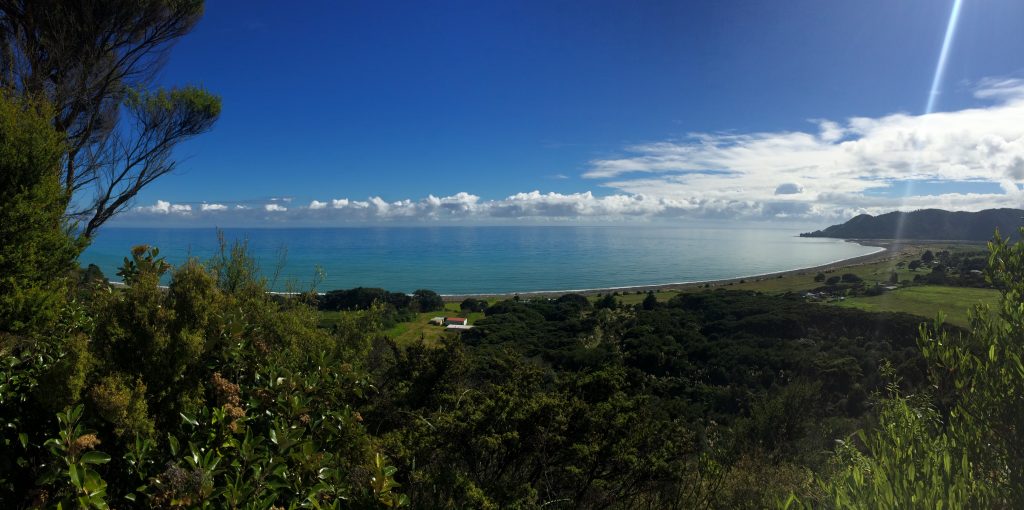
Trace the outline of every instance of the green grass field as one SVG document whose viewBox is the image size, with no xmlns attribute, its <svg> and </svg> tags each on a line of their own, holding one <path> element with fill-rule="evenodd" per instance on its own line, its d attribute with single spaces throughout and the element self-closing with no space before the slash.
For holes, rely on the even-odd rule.
<svg viewBox="0 0 1024 510">
<path fill-rule="evenodd" d="M 434 325 L 429 323 L 431 318 L 439 316 L 453 316 L 466 317 L 471 325 L 475 324 L 478 320 L 483 318 L 485 314 L 477 312 L 466 314 L 462 313 L 459 308 L 459 303 L 447 302 L 444 310 L 417 314 L 413 321 L 400 323 L 385 331 L 385 335 L 394 340 L 400 345 L 405 345 L 421 338 L 428 344 L 435 344 L 443 335 L 447 334 L 443 326 Z"/>
<path fill-rule="evenodd" d="M 929 285 L 903 288 L 874 297 L 857 297 L 834 303 L 837 306 L 850 307 L 870 311 L 904 312 L 932 319 L 940 310 L 946 314 L 946 321 L 954 325 L 968 326 L 967 311 L 976 304 L 998 304 L 999 292 L 993 289 L 986 289 L 938 286 Z"/>
<path fill-rule="evenodd" d="M 471 325 L 484 317 L 484 313 L 477 313 L 463 314 L 459 308 L 459 303 L 447 302 L 444 310 L 417 314 L 412 321 L 398 323 L 393 327 L 383 331 L 386 336 L 393 339 L 400 345 L 404 345 L 422 337 L 429 344 L 435 343 L 446 333 L 444 327 L 430 324 L 430 319 L 439 316 L 456 316 L 468 318 Z M 343 314 L 354 312 L 338 311 L 320 311 L 320 327 L 329 328 L 335 325 Z"/>
</svg>

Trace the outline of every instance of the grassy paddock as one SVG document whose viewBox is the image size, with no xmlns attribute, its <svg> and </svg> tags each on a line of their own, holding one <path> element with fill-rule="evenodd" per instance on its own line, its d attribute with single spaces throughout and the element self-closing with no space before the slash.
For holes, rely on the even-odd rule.
<svg viewBox="0 0 1024 510">
<path fill-rule="evenodd" d="M 999 292 L 993 289 L 986 289 L 927 285 L 903 288 L 874 297 L 856 297 L 833 303 L 837 306 L 850 307 L 870 311 L 904 312 L 928 318 L 934 318 L 939 311 L 945 312 L 947 322 L 962 326 L 968 326 L 967 311 L 976 304 L 998 304 Z"/>
<path fill-rule="evenodd" d="M 445 304 L 444 310 L 416 314 L 413 321 L 401 322 L 383 332 L 386 336 L 395 340 L 398 344 L 403 345 L 416 340 L 422 337 L 429 345 L 435 343 L 446 333 L 444 327 L 430 324 L 430 319 L 439 316 L 456 316 L 468 318 L 471 325 L 484 317 L 483 313 L 475 313 L 463 314 L 459 308 L 459 303 L 450 302 Z M 354 312 L 340 311 L 320 311 L 320 327 L 329 328 L 335 325 L 344 314 Z"/>
<path fill-rule="evenodd" d="M 428 344 L 435 344 L 446 332 L 444 326 L 439 326 L 428 323 L 431 318 L 439 316 L 456 316 L 468 318 L 471 325 L 483 317 L 483 313 L 477 312 L 465 314 L 460 311 L 459 303 L 447 302 L 443 311 L 419 313 L 413 321 L 400 323 L 384 332 L 386 336 L 393 339 L 400 345 L 404 345 L 422 338 Z"/>
</svg>

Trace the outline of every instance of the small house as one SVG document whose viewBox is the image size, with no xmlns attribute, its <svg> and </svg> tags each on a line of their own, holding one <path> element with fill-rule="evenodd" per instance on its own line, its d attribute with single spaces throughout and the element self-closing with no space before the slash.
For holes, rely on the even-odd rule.
<svg viewBox="0 0 1024 510">
<path fill-rule="evenodd" d="M 430 319 L 429 323 L 431 324 L 440 326 L 445 324 L 445 318 L 443 317 L 434 317 Z"/>
<path fill-rule="evenodd" d="M 446 326 L 445 330 L 448 331 L 460 332 L 468 330 L 473 329 L 473 326 L 467 325 L 461 325 L 454 324 Z"/>
<path fill-rule="evenodd" d="M 455 325 L 464 326 L 468 326 L 468 319 L 459 317 L 444 317 L 443 323 L 447 326 Z"/>
</svg>

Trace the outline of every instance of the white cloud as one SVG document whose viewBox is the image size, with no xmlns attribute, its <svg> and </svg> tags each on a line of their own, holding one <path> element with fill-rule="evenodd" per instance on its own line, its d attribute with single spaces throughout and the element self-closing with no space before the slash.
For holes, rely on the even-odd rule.
<svg viewBox="0 0 1024 510">
<path fill-rule="evenodd" d="M 192 207 L 187 204 L 173 204 L 167 201 L 158 200 L 153 206 L 138 207 L 134 210 L 147 213 L 164 214 L 164 215 L 173 213 L 178 214 L 188 214 L 192 211 Z"/>
<path fill-rule="evenodd" d="M 605 181 L 601 184 L 623 193 L 649 195 L 704 204 L 714 212 L 719 205 L 757 215 L 773 208 L 764 206 L 782 199 L 804 203 L 805 216 L 843 216 L 876 203 L 869 211 L 881 213 L 881 209 L 948 206 L 973 210 L 995 206 L 1021 207 L 1020 194 L 972 194 L 960 193 L 902 199 L 872 198 L 873 192 L 887 188 L 897 181 L 914 181 L 1020 183 L 1024 181 L 1024 80 L 992 79 L 983 81 L 975 94 L 979 99 L 996 101 L 988 106 L 922 115 L 894 114 L 875 118 L 857 117 L 841 122 L 817 119 L 817 132 L 784 131 L 741 134 L 692 133 L 686 140 L 650 143 L 629 147 L 624 157 L 595 160 L 583 177 Z"/>
<path fill-rule="evenodd" d="M 826 142 L 833 143 L 838 141 L 844 137 L 847 133 L 846 129 L 839 124 L 835 122 L 827 120 L 819 120 L 817 122 L 819 126 L 819 135 L 820 139 Z"/>
<path fill-rule="evenodd" d="M 142 212 L 146 212 L 166 214 L 169 213 L 171 204 L 168 201 L 158 200 L 154 205 L 150 206 L 144 206 L 135 208 L 135 210 Z"/>
<path fill-rule="evenodd" d="M 774 194 L 777 195 L 793 195 L 803 193 L 804 189 L 802 185 L 798 183 L 782 183 L 776 187 Z"/>
<path fill-rule="evenodd" d="M 857 214 L 936 207 L 955 210 L 976 210 L 995 207 L 1022 207 L 1024 199 L 1024 80 L 991 79 L 982 81 L 974 96 L 989 103 L 978 107 L 925 115 L 893 114 L 874 118 L 856 117 L 842 121 L 815 119 L 808 130 L 723 134 L 695 133 L 683 140 L 655 142 L 627 147 L 625 156 L 592 161 L 584 176 L 610 192 L 602 197 L 590 191 L 567 193 L 517 192 L 500 199 L 484 199 L 468 192 L 388 201 L 378 195 L 364 199 L 319 197 L 305 206 L 283 206 L 293 199 L 277 196 L 261 206 L 201 204 L 195 212 L 189 205 L 159 200 L 153 205 L 133 208 L 128 217 L 179 215 L 196 222 L 215 212 L 217 224 L 279 222 L 322 224 L 372 222 L 558 220 L 615 220 L 672 217 L 841 219 Z M 898 181 L 923 181 L 945 183 L 941 193 L 903 197 L 884 192 Z M 947 183 L 988 182 L 999 186 L 989 193 L 944 192 L 957 189 Z"/>
<path fill-rule="evenodd" d="M 482 200 L 479 196 L 465 192 L 439 197 L 432 195 L 417 200 L 409 199 L 387 201 L 380 197 L 370 197 L 364 200 L 341 198 L 326 200 L 312 200 L 308 206 L 288 208 L 276 203 L 264 204 L 260 210 L 254 210 L 238 205 L 226 212 L 215 211 L 233 217 L 217 216 L 217 222 L 233 219 L 240 223 L 270 221 L 290 221 L 315 224 L 376 221 L 397 222 L 405 221 L 486 220 L 504 221 L 522 219 L 534 219 L 539 221 L 592 219 L 599 220 L 624 219 L 645 219 L 658 216 L 680 216 L 694 210 L 699 204 L 638 194 L 614 194 L 606 196 L 596 196 L 591 192 L 565 194 L 535 190 L 514 194 L 498 200 Z M 179 212 L 164 201 L 158 201 L 156 205 L 134 209 L 128 218 L 143 218 L 158 210 L 165 214 Z M 202 213 L 213 213 L 208 209 L 201 209 Z M 195 220 L 203 216 L 191 216 Z"/>
</svg>

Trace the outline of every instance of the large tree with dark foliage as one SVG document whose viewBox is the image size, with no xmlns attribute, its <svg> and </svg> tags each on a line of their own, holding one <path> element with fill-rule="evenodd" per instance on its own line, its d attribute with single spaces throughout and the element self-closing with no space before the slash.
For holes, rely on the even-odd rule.
<svg viewBox="0 0 1024 510">
<path fill-rule="evenodd" d="M 210 129 L 220 114 L 220 99 L 201 88 L 191 86 L 167 89 L 155 87 L 152 80 L 163 64 L 173 42 L 190 32 L 203 14 L 203 0 L 0 0 L 0 87 L 20 95 L 48 101 L 53 105 L 52 126 L 68 139 L 60 183 L 69 199 L 67 215 L 84 223 L 82 233 L 88 238 L 106 221 L 129 205 L 140 190 L 176 167 L 171 151 L 181 142 Z"/>
<path fill-rule="evenodd" d="M 444 307 L 444 302 L 442 297 L 435 292 L 427 289 L 419 289 L 414 292 L 412 297 L 413 301 L 417 306 L 419 311 L 424 312 L 442 310 Z"/>
</svg>

